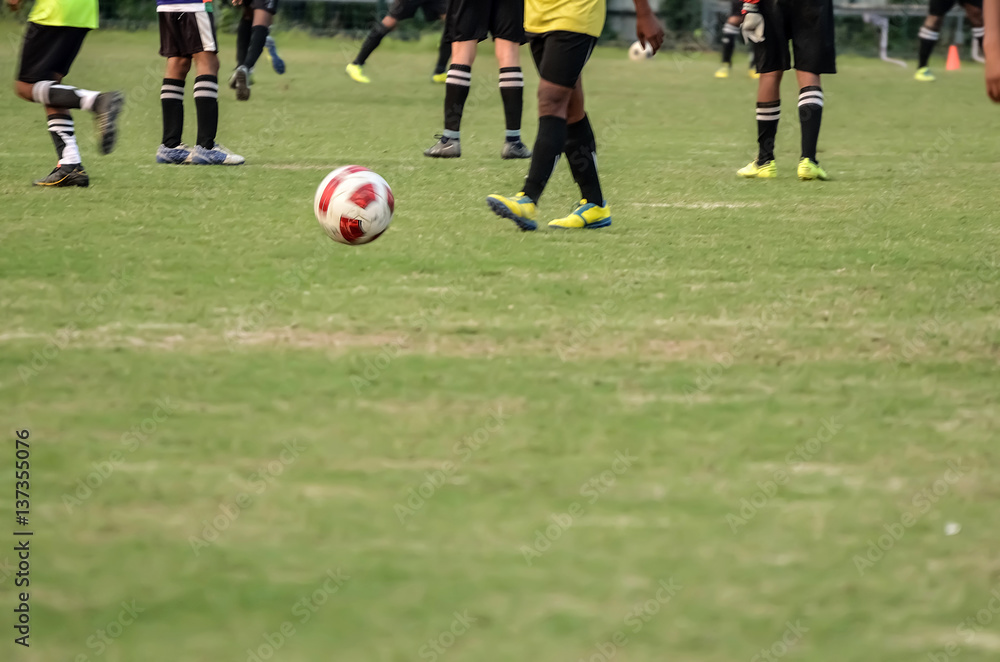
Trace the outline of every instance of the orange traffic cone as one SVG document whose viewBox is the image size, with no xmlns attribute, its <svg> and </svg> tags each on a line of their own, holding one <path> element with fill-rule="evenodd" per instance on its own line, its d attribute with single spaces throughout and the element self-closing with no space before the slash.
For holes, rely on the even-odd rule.
<svg viewBox="0 0 1000 662">
<path fill-rule="evenodd" d="M 946 68 L 947 71 L 954 71 L 959 70 L 961 66 L 959 52 L 957 45 L 952 44 L 949 48 L 947 59 Z"/>
</svg>

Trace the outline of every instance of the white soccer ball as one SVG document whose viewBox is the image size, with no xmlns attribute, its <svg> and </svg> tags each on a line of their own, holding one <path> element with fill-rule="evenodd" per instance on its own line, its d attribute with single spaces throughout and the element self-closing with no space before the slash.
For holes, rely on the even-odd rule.
<svg viewBox="0 0 1000 662">
<path fill-rule="evenodd" d="M 654 50 L 648 43 L 644 47 L 638 40 L 630 46 L 628 53 L 631 60 L 636 61 L 646 60 L 652 58 L 655 54 Z"/>
<path fill-rule="evenodd" d="M 328 236 L 339 243 L 354 245 L 366 244 L 380 237 L 390 225 L 394 211 L 394 197 L 389 186 L 381 176 L 362 166 L 350 165 L 338 168 L 326 176 L 316 190 L 314 201 L 314 211 L 317 219 Z"/>
</svg>

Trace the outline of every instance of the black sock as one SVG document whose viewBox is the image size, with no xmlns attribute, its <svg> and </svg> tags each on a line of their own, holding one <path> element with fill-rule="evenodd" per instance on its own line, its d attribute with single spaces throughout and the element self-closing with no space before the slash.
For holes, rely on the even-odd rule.
<svg viewBox="0 0 1000 662">
<path fill-rule="evenodd" d="M 451 54 L 451 42 L 447 40 L 446 36 L 443 33 L 439 46 L 439 57 L 433 74 L 439 74 L 446 71 Z"/>
<path fill-rule="evenodd" d="M 357 65 L 363 65 L 371 54 L 378 46 L 384 37 L 388 34 L 389 30 L 379 21 L 373 25 L 365 39 L 359 52 L 353 63 Z"/>
<path fill-rule="evenodd" d="M 555 116 L 544 116 L 539 118 L 539 125 L 528 174 L 524 186 L 524 193 L 532 200 L 537 203 L 565 148 L 567 133 L 567 124 L 566 119 Z"/>
<path fill-rule="evenodd" d="M 756 115 L 758 127 L 758 139 L 759 149 L 757 161 L 757 165 L 763 165 L 769 161 L 774 160 L 774 152 L 775 142 L 780 115 L 780 99 L 772 102 L 757 102 Z"/>
<path fill-rule="evenodd" d="M 735 46 L 736 40 L 741 34 L 740 28 L 727 22 L 723 27 L 722 32 L 722 62 L 731 66 L 733 53 Z"/>
<path fill-rule="evenodd" d="M 99 92 L 81 89 L 66 85 L 62 85 L 54 81 L 41 81 L 33 84 L 32 89 L 32 97 L 35 102 L 54 108 L 92 110 Z"/>
<path fill-rule="evenodd" d="M 193 94 L 195 102 L 198 126 L 197 135 L 197 144 L 207 149 L 213 149 L 215 142 L 218 125 L 218 85 L 216 76 L 205 75 L 195 77 Z"/>
<path fill-rule="evenodd" d="M 236 62 L 237 66 L 242 65 L 246 59 L 246 57 L 251 38 L 252 18 L 244 15 L 241 19 L 237 26 L 236 53 Z"/>
<path fill-rule="evenodd" d="M 171 148 L 177 147 L 181 142 L 184 117 L 184 89 L 185 81 L 181 79 L 174 79 L 164 78 L 162 83 L 160 96 L 161 102 L 163 125 L 163 132 L 162 145 Z"/>
<path fill-rule="evenodd" d="M 55 146 L 58 163 L 62 165 L 76 165 L 81 163 L 79 150 L 75 138 L 73 119 L 68 113 L 55 113 L 48 115 L 48 130 Z"/>
<path fill-rule="evenodd" d="M 470 90 L 471 80 L 471 66 L 458 64 L 452 64 L 448 71 L 446 82 L 444 119 L 445 137 L 458 140 L 464 107 Z"/>
<path fill-rule="evenodd" d="M 269 30 L 267 26 L 259 25 L 253 25 L 251 32 L 251 36 L 246 56 L 242 65 L 252 70 L 263 51 Z"/>
<path fill-rule="evenodd" d="M 521 67 L 500 67 L 499 72 L 499 88 L 504 110 L 506 134 L 506 141 L 511 142 L 519 142 L 521 138 L 520 133 L 523 105 L 523 94 L 524 82 Z"/>
<path fill-rule="evenodd" d="M 919 46 L 919 59 L 918 68 L 923 68 L 928 66 L 929 58 L 935 47 L 940 36 L 939 32 L 930 29 L 922 25 L 918 33 L 920 45 Z"/>
<path fill-rule="evenodd" d="M 583 199 L 600 206 L 604 206 L 604 200 L 598 173 L 596 151 L 596 141 L 587 115 L 583 119 L 567 126 L 565 152 L 572 175 L 580 190 Z"/>
<path fill-rule="evenodd" d="M 822 118 L 824 100 L 824 96 L 820 86 L 806 86 L 800 90 L 799 101 L 799 116 L 801 128 L 802 151 L 801 156 L 817 162 L 816 153 Z"/>
</svg>

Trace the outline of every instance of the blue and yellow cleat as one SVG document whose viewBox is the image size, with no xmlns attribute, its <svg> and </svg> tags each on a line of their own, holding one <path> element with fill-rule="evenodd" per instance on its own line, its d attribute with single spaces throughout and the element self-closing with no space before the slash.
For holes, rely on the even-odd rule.
<svg viewBox="0 0 1000 662">
<path fill-rule="evenodd" d="M 285 73 L 286 69 L 285 62 L 278 54 L 275 41 L 269 34 L 265 41 L 266 54 L 275 72 L 280 75 Z"/>
<path fill-rule="evenodd" d="M 932 82 L 936 81 L 936 78 L 932 72 L 928 67 L 922 67 L 917 70 L 914 76 L 914 80 L 921 82 Z"/>
<path fill-rule="evenodd" d="M 556 229 L 594 229 L 607 227 L 612 224 L 610 207 L 605 200 L 603 207 L 583 199 L 569 216 L 548 222 L 548 227 Z"/>
<path fill-rule="evenodd" d="M 489 207 L 496 215 L 511 220 L 523 231 L 533 231 L 537 229 L 535 218 L 537 214 L 537 208 L 535 202 L 528 197 L 522 191 L 515 196 L 510 198 L 494 194 L 487 197 L 486 202 Z"/>
<path fill-rule="evenodd" d="M 729 78 L 731 69 L 731 64 L 724 64 L 715 72 L 714 77 L 718 79 L 724 79 Z"/>
<path fill-rule="evenodd" d="M 752 65 L 747 71 L 749 79 L 757 80 L 760 78 L 760 74 L 756 70 Z"/>
<path fill-rule="evenodd" d="M 740 177 L 747 178 L 773 178 L 777 177 L 777 170 L 775 161 L 771 160 L 761 165 L 760 166 L 756 159 L 746 166 L 738 170 L 737 173 Z"/>
<path fill-rule="evenodd" d="M 445 72 L 434 72 L 431 77 L 431 81 L 436 84 L 445 84 L 447 81 L 448 74 L 446 70 Z"/>
</svg>

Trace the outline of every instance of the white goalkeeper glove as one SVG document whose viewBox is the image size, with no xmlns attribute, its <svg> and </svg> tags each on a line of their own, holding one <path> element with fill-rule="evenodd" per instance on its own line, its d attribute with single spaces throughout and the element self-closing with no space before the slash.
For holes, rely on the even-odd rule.
<svg viewBox="0 0 1000 662">
<path fill-rule="evenodd" d="M 764 31 L 764 21 L 759 11 L 757 3 L 744 2 L 743 7 L 744 15 L 741 30 L 745 42 L 761 43 L 765 40 Z"/>
</svg>

